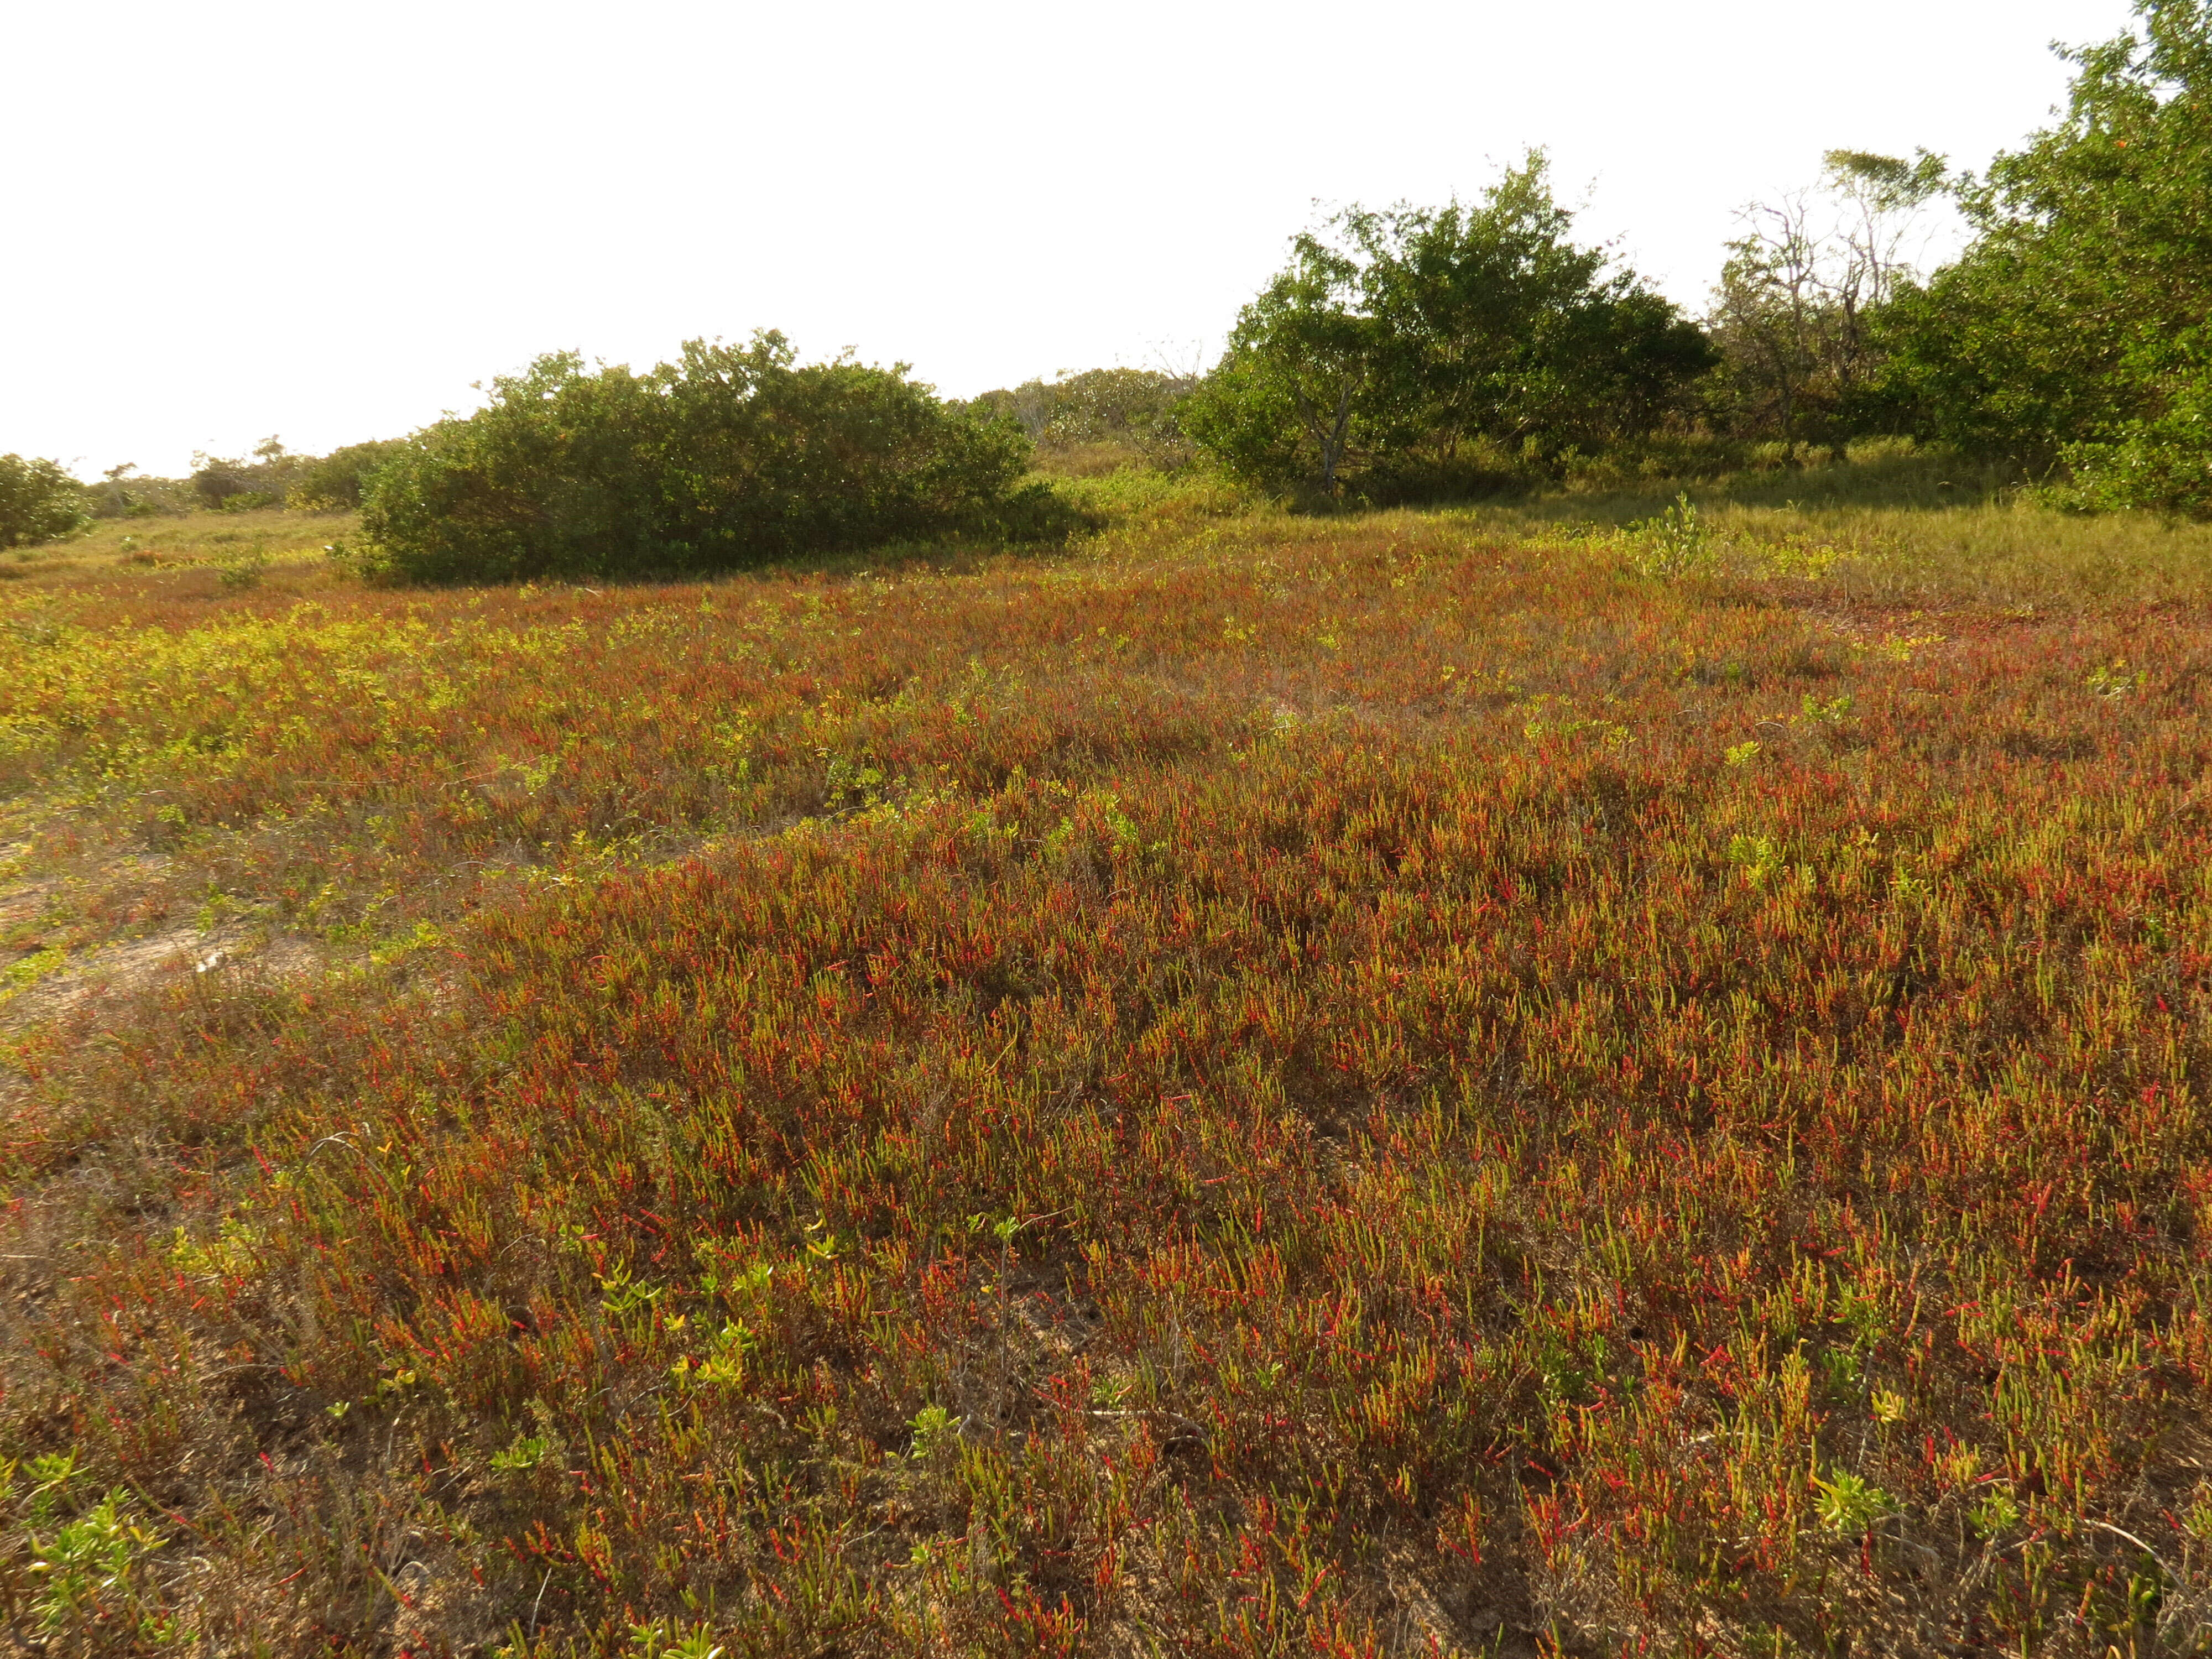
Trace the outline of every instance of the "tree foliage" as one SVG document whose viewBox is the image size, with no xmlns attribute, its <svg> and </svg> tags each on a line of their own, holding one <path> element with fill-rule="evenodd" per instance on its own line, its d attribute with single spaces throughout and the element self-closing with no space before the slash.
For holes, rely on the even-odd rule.
<svg viewBox="0 0 2212 1659">
<path fill-rule="evenodd" d="M 283 505 L 304 470 L 313 464 L 312 458 L 291 452 L 278 436 L 273 434 L 256 445 L 250 459 L 227 459 L 204 453 L 195 455 L 195 469 L 188 481 L 191 494 L 202 507 L 220 510 L 241 511 Z"/>
<path fill-rule="evenodd" d="M 1820 187 L 1744 210 L 1745 234 L 1731 242 L 1707 326 L 1723 362 L 1710 404 L 1720 424 L 1735 436 L 1823 443 L 1839 456 L 1849 437 L 1884 422 L 1876 386 L 1884 358 L 1875 325 L 1881 308 L 1912 274 L 1905 247 L 1918 210 L 1947 186 L 1943 158 L 1922 150 L 1914 160 L 1836 149 L 1827 154 Z"/>
<path fill-rule="evenodd" d="M 1149 452 L 1174 443 L 1178 436 L 1176 408 L 1194 386 L 1195 378 L 1126 366 L 1061 374 L 1052 380 L 1033 379 L 1011 389 L 997 389 L 981 393 L 963 405 L 970 413 L 1010 417 L 1041 447 L 1116 442 Z"/>
<path fill-rule="evenodd" d="M 2207 513 L 2212 502 L 2212 4 L 2206 0 L 2139 0 L 2136 30 L 2069 55 L 2077 66 L 2064 118 L 1962 186 L 1960 202 L 1978 234 L 1966 255 L 1925 283 L 1903 290 L 1885 323 L 1893 359 L 1885 380 L 1918 430 L 1928 436 L 2038 465 L 2069 461 L 2086 503 Z"/>
<path fill-rule="evenodd" d="M 1012 422 L 974 419 L 950 408 L 898 366 L 889 369 L 844 361 L 800 366 L 782 334 L 765 331 L 744 347 L 687 342 L 679 362 L 640 374 L 619 365 L 590 371 L 574 353 L 543 356 L 523 374 L 496 380 L 485 408 L 422 430 L 369 477 L 362 525 L 374 569 L 410 580 L 482 580 L 710 572 L 758 564 L 810 551 L 868 546 L 976 524 L 1003 524 L 1029 506 L 1012 488 L 1026 468 L 1030 446 Z"/>
<path fill-rule="evenodd" d="M 1380 476 L 1450 467 L 1471 443 L 1550 453 L 1648 434 L 1680 408 L 1685 388 L 1711 365 L 1711 351 L 1696 327 L 1601 250 L 1577 246 L 1571 239 L 1572 216 L 1553 198 L 1543 155 L 1534 152 L 1474 203 L 1372 211 L 1355 205 L 1293 241 L 1291 262 L 1242 312 L 1223 361 L 1183 415 L 1187 430 L 1237 473 L 1272 483 L 1302 476 L 1330 490 L 1352 457 Z"/>
<path fill-rule="evenodd" d="M 1370 419 L 1382 411 L 1384 329 L 1366 307 L 1356 258 L 1309 232 L 1294 239 L 1292 262 L 1241 313 L 1222 366 L 1194 398 L 1185 422 L 1195 440 L 1237 472 L 1258 482 L 1277 482 L 1308 457 L 1323 489 L 1334 489 L 1356 416 Z"/>
<path fill-rule="evenodd" d="M 55 461 L 0 453 L 0 547 L 27 545 L 57 539 L 72 534 L 88 522 L 81 485 Z"/>
<path fill-rule="evenodd" d="M 311 510 L 335 511 L 357 508 L 364 499 L 368 480 L 378 468 L 407 449 L 404 440 L 383 440 L 344 446 L 324 456 L 302 462 L 284 495 L 288 506 Z"/>
</svg>

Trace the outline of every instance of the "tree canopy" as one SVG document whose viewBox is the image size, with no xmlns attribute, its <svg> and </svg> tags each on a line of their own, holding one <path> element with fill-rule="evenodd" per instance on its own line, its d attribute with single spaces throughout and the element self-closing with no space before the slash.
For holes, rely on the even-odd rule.
<svg viewBox="0 0 2212 1659">
<path fill-rule="evenodd" d="M 1876 386 L 1883 358 L 1875 325 L 1881 309 L 1913 276 L 1905 247 L 1917 210 L 1948 186 L 1943 158 L 1922 151 L 1914 161 L 1858 151 L 1832 150 L 1826 155 L 1820 186 L 1743 210 L 1744 234 L 1731 242 L 1706 328 L 1722 361 L 1706 403 L 1715 422 L 1737 437 L 1823 443 L 1839 454 L 1850 436 L 1885 420 Z"/>
<path fill-rule="evenodd" d="M 1550 452 L 1648 434 L 1681 407 L 1685 388 L 1711 365 L 1711 351 L 1696 326 L 1603 252 L 1572 242 L 1572 215 L 1554 199 L 1542 153 L 1533 152 L 1474 202 L 1372 210 L 1354 205 L 1293 240 L 1291 263 L 1242 311 L 1222 363 L 1195 395 L 1182 420 L 1194 438 L 1239 474 L 1277 483 L 1300 477 L 1333 490 L 1348 459 L 1357 456 L 1374 476 L 1453 466 L 1470 443 Z"/>
<path fill-rule="evenodd" d="M 2069 54 L 2077 67 L 2063 118 L 1959 189 L 1976 239 L 1960 260 L 1900 294 L 1884 320 L 1887 390 L 1908 424 L 1931 439 L 2013 456 L 2031 466 L 2069 462 L 2087 503 L 2212 510 L 2212 6 L 2204 0 L 2141 0 L 2136 31 Z"/>
</svg>

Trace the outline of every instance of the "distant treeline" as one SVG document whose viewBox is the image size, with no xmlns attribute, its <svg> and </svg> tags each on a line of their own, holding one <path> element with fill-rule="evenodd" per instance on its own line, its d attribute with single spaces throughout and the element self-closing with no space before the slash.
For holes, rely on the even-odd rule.
<svg viewBox="0 0 2212 1659">
<path fill-rule="evenodd" d="M 1831 151 L 1818 182 L 1787 200 L 1747 207 L 1705 315 L 1692 319 L 1600 250 L 1577 246 L 1538 151 L 1470 203 L 1344 210 L 1293 240 L 1291 261 L 1240 313 L 1220 363 L 1200 380 L 1108 370 L 988 394 L 975 404 L 1012 414 L 1043 445 L 1120 438 L 1161 455 L 1194 451 L 1262 488 L 1376 500 L 1431 497 L 1537 482 L 1680 477 L 1761 459 L 1789 465 L 1874 436 L 1912 438 L 2007 465 L 2072 505 L 2212 514 L 2212 0 L 2141 0 L 2131 33 L 2069 54 L 2075 70 L 2064 117 L 1977 176 L 1949 173 L 1942 158 Z M 1910 259 L 1926 210 L 1947 200 L 1964 214 L 1972 240 L 1952 264 L 1924 274 Z"/>
<path fill-rule="evenodd" d="M 324 456 L 294 454 L 274 435 L 258 446 L 250 458 L 228 459 L 201 454 L 191 474 L 181 479 L 148 476 L 127 464 L 109 469 L 94 483 L 80 482 L 55 462 L 0 454 L 0 548 L 52 541 L 73 534 L 95 518 L 163 516 L 201 508 L 240 512 L 283 506 L 320 511 L 345 511 L 361 507 L 368 477 L 378 467 L 410 448 L 409 439 L 379 441 L 343 447 Z"/>
<path fill-rule="evenodd" d="M 273 435 L 258 445 L 249 458 L 224 458 L 204 453 L 195 457 L 195 471 L 180 480 L 147 476 L 127 465 L 112 469 L 96 483 L 82 486 L 82 507 L 96 517 L 143 516 L 204 508 L 240 512 L 278 506 L 322 511 L 346 511 L 361 506 L 366 479 L 378 466 L 408 447 L 406 439 L 368 441 L 343 447 L 322 456 L 294 453 Z"/>
<path fill-rule="evenodd" d="M 1191 459 L 1194 452 L 1178 420 L 1182 404 L 1203 380 L 1202 375 L 1118 367 L 1064 374 L 1050 380 L 1034 379 L 1010 390 L 993 390 L 957 406 L 973 416 L 1012 421 L 1036 447 L 1054 456 L 1060 470 L 1080 470 L 1084 456 L 1109 466 L 1135 459 L 1152 465 L 1173 466 Z"/>
<path fill-rule="evenodd" d="M 2075 70 L 2063 117 L 1975 177 L 1924 151 L 1910 159 L 1837 149 L 1805 192 L 1747 210 L 1705 314 L 1692 318 L 1602 250 L 1577 245 L 1537 151 L 1468 203 L 1346 209 L 1293 240 L 1289 262 L 1238 314 L 1220 360 L 1206 374 L 1099 368 L 948 403 L 897 365 L 803 364 L 772 331 L 741 348 L 691 342 L 681 360 L 641 374 L 558 354 L 495 385 L 487 407 L 401 439 L 303 458 L 270 438 L 246 459 L 202 457 L 189 480 L 143 479 L 125 466 L 79 485 L 51 463 L 0 456 L 0 545 L 63 535 L 88 514 L 276 506 L 361 509 L 370 568 L 447 577 L 707 570 L 960 530 L 1004 536 L 1060 533 L 1072 520 L 1022 477 L 1039 450 L 1058 472 L 1206 463 L 1257 489 L 1319 501 L 1429 500 L 1547 483 L 1630 483 L 1841 456 L 1859 438 L 1910 438 L 2006 466 L 2070 506 L 2212 515 L 2212 0 L 2139 0 L 2130 33 L 2069 55 Z M 1925 210 L 1947 200 L 1964 215 L 1971 240 L 1952 264 L 1923 273 L 1910 258 Z"/>
</svg>

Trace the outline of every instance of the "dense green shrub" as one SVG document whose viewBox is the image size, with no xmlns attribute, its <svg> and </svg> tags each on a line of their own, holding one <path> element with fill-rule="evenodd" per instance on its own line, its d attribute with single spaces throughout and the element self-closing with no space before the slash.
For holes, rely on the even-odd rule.
<svg viewBox="0 0 2212 1659">
<path fill-rule="evenodd" d="M 313 511 L 343 511 L 361 507 L 367 479 L 378 467 L 409 447 L 404 440 L 385 440 L 349 445 L 302 464 L 285 495 L 287 506 Z"/>
<path fill-rule="evenodd" d="M 53 540 L 73 533 L 88 522 L 82 487 L 55 461 L 0 454 L 0 548 L 23 545 Z"/>
<path fill-rule="evenodd" d="M 372 571 L 411 581 L 697 574 L 750 566 L 811 551 L 865 547 L 965 527 L 1013 534 L 1039 524 L 1038 489 L 1018 490 L 1030 446 L 1012 422 L 972 418 L 950 408 L 904 372 L 842 361 L 799 367 L 785 337 L 767 331 L 743 347 L 687 342 L 680 362 L 640 374 L 617 365 L 589 371 L 574 353 L 545 356 L 522 375 L 495 380 L 487 407 L 419 432 L 370 476 L 363 499 L 363 531 Z"/>
</svg>

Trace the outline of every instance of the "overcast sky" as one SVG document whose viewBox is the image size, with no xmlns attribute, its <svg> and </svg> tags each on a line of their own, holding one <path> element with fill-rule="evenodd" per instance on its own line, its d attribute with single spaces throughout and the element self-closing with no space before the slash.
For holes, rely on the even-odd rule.
<svg viewBox="0 0 2212 1659">
<path fill-rule="evenodd" d="M 905 361 L 950 395 L 1096 364 L 1189 364 L 1211 349 L 1320 203 L 1433 202 L 1477 191 L 1530 144 L 1549 148 L 1563 195 L 1588 205 L 1579 224 L 1692 309 L 1703 304 L 1741 204 L 1809 182 L 1824 149 L 1935 149 L 1975 167 L 2045 120 L 2067 78 L 2049 43 L 2109 38 L 2127 22 L 2126 0 L 1859 0 L 1843 9 L 1741 0 L 1310 3 L 690 3 L 689 0 L 71 4 L 0 0 L 0 57 L 11 65 L 0 114 L 0 450 L 58 458 L 87 477 L 119 461 L 179 473 L 197 449 L 237 454 L 273 432 L 299 450 L 400 434 L 476 399 L 470 385 L 560 347 L 644 367 L 687 338 L 782 327 L 805 354 Z"/>
</svg>

